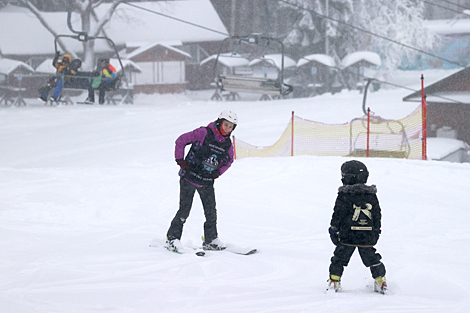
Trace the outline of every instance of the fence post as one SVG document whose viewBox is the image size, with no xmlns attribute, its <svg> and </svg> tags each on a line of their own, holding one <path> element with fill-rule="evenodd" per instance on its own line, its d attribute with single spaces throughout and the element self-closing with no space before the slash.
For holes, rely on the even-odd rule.
<svg viewBox="0 0 470 313">
<path fill-rule="evenodd" d="M 291 124 L 291 156 L 294 156 L 294 111 L 292 111 Z"/>
<path fill-rule="evenodd" d="M 427 160 L 427 111 L 426 100 L 426 96 L 424 93 L 424 76 L 422 73 L 421 78 L 421 85 L 422 91 L 421 89 L 422 101 L 422 139 L 421 137 L 422 143 L 422 160 Z"/>
<path fill-rule="evenodd" d="M 234 160 L 235 160 L 237 159 L 236 154 L 236 143 L 235 136 L 233 136 L 233 146 L 234 156 Z"/>
<path fill-rule="evenodd" d="M 370 109 L 368 106 L 367 113 L 367 145 L 366 156 L 369 157 L 369 153 L 370 131 Z"/>
</svg>

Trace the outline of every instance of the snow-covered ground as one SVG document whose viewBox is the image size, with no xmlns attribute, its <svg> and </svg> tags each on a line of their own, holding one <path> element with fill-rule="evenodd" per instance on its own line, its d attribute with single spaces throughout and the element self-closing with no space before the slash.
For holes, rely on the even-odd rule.
<svg viewBox="0 0 470 313">
<path fill-rule="evenodd" d="M 372 292 L 372 278 L 356 252 L 344 273 L 342 293 L 325 293 L 329 262 L 334 249 L 327 232 L 337 189 L 340 185 L 340 165 L 348 158 L 336 157 L 255 158 L 238 160 L 215 184 L 220 238 L 228 244 L 259 249 L 258 255 L 242 256 L 226 252 L 213 252 L 202 258 L 191 253 L 180 255 L 148 246 L 153 240 L 162 242 L 178 204 L 178 169 L 173 156 L 174 141 L 180 134 L 213 121 L 223 109 L 231 109 L 237 113 L 240 121 L 235 133 L 238 138 L 254 145 L 272 145 L 284 130 L 293 111 L 300 117 L 326 123 L 344 123 L 362 115 L 362 94 L 349 92 L 306 99 L 271 101 L 209 102 L 211 92 L 189 92 L 184 95 L 136 96 L 135 105 L 46 107 L 32 100 L 27 107 L 0 108 L 0 312 L 10 313 L 49 312 L 83 313 L 88 312 L 371 312 L 467 312 L 470 302 L 467 284 L 470 278 L 470 210 L 469 206 L 470 164 L 394 159 L 361 159 L 370 169 L 369 183 L 377 185 L 383 216 L 382 236 L 377 246 L 387 270 L 389 294 L 385 296 Z M 377 114 L 386 118 L 401 118 L 412 112 L 418 104 L 400 101 L 410 90 L 382 90 L 368 95 L 368 106 Z M 186 247 L 199 246 L 204 218 L 201 205 L 196 195 L 191 215 L 185 226 L 182 241 Z M 418 75 L 415 88 L 420 84 Z"/>
</svg>

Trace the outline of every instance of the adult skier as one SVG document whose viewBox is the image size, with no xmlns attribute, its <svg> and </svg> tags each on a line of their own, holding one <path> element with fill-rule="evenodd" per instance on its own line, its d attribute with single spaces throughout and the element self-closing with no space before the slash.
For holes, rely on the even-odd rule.
<svg viewBox="0 0 470 313">
<path fill-rule="evenodd" d="M 221 176 L 232 165 L 234 152 L 230 136 L 237 125 L 238 121 L 237 115 L 231 111 L 222 111 L 215 122 L 211 122 L 205 127 L 201 127 L 178 137 L 175 143 L 175 159 L 180 168 L 179 174 L 180 178 L 180 192 L 179 209 L 172 221 L 167 233 L 166 248 L 177 253 L 182 247 L 180 240 L 182 235 L 183 226 L 190 213 L 195 192 L 199 194 L 203 207 L 205 217 L 203 250 L 222 250 L 227 248 L 218 237 L 217 226 L 217 216 L 214 186 L 214 180 Z M 184 156 L 185 146 L 191 144 L 188 154 Z"/>
</svg>

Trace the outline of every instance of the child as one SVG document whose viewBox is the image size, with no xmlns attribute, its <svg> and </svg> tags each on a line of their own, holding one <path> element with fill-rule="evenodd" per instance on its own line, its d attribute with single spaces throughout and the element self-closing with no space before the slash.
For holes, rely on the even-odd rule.
<svg viewBox="0 0 470 313">
<path fill-rule="evenodd" d="M 213 181 L 223 174 L 232 164 L 234 155 L 232 143 L 230 139 L 231 132 L 235 129 L 238 121 L 236 114 L 231 111 L 223 111 L 215 122 L 211 122 L 207 127 L 201 127 L 178 137 L 175 143 L 175 156 L 176 162 L 180 167 L 180 192 L 179 209 L 172 221 L 167 233 L 166 249 L 176 252 L 182 248 L 180 241 L 184 224 L 189 215 L 191 208 L 195 191 L 197 191 L 202 202 L 205 216 L 203 249 L 208 250 L 223 250 L 226 246 L 218 239 L 217 226 L 217 214 Z M 184 159 L 184 149 L 187 144 L 191 144 L 190 150 Z"/>
<path fill-rule="evenodd" d="M 374 247 L 378 240 L 381 232 L 381 211 L 376 193 L 377 189 L 375 185 L 366 185 L 369 173 L 365 165 L 361 161 L 353 160 L 342 163 L 341 170 L 343 186 L 339 187 L 338 194 L 335 204 L 329 230 L 330 236 L 332 241 L 336 246 L 329 269 L 330 276 L 328 282 L 328 289 L 341 290 L 341 277 L 343 273 L 344 267 L 348 265 L 350 259 L 357 246 L 361 258 L 364 265 L 370 268 L 372 276 L 375 280 L 374 287 L 375 292 L 385 293 L 387 286 L 385 276 L 386 271 L 384 265 L 381 261 L 381 255 L 377 253 Z"/>
</svg>

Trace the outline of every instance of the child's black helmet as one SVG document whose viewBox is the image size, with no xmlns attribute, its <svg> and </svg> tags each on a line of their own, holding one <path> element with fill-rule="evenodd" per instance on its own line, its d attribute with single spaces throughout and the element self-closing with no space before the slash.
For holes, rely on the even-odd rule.
<svg viewBox="0 0 470 313">
<path fill-rule="evenodd" d="M 365 184 L 367 181 L 369 174 L 366 166 L 362 162 L 355 160 L 351 160 L 353 161 L 348 161 L 343 163 L 341 167 L 342 181 L 344 185 L 352 185 L 360 183 Z"/>
</svg>

